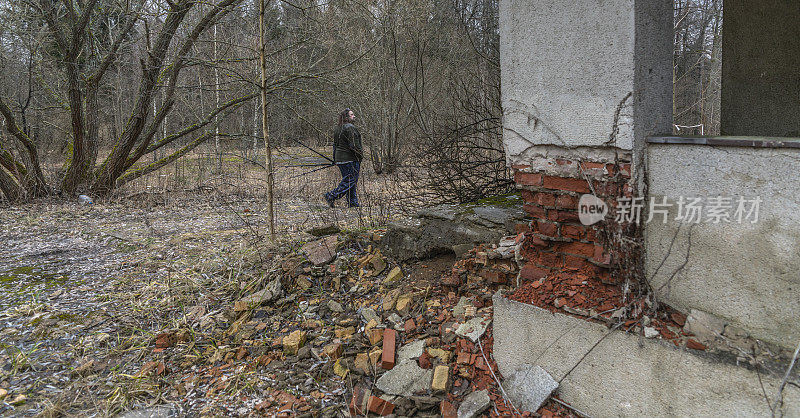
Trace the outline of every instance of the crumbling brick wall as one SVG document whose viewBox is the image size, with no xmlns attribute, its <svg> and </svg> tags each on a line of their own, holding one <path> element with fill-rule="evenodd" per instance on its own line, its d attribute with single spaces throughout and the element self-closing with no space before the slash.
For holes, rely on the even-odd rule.
<svg viewBox="0 0 800 418">
<path fill-rule="evenodd" d="M 574 158 L 552 158 L 535 160 L 531 165 L 512 165 L 516 184 L 522 191 L 524 209 L 532 218 L 531 222 L 519 226 L 519 232 L 525 232 L 525 238 L 521 253 L 524 263 L 520 275 L 521 281 L 536 280 L 551 273 L 566 270 L 575 270 L 608 283 L 619 283 L 624 276 L 623 271 L 638 263 L 639 253 L 618 243 L 619 235 L 637 235 L 632 225 L 621 225 L 616 223 L 613 215 L 619 197 L 634 197 L 634 188 L 632 182 L 630 156 L 625 156 L 615 161 L 592 161 Z M 578 202 L 582 194 L 594 194 L 605 202 L 609 210 L 604 221 L 588 226 L 580 223 Z"/>
</svg>

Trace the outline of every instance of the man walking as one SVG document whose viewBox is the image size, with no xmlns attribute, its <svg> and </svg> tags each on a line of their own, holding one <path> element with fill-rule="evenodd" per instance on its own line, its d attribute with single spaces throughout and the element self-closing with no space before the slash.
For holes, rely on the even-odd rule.
<svg viewBox="0 0 800 418">
<path fill-rule="evenodd" d="M 347 108 L 339 115 L 337 127 L 334 132 L 334 161 L 342 174 L 342 179 L 338 186 L 323 196 L 330 207 L 334 207 L 335 200 L 346 195 L 349 207 L 359 207 L 356 191 L 356 187 L 360 170 L 360 163 L 363 158 L 363 152 L 360 133 L 354 125 L 355 115 L 351 109 Z"/>
</svg>

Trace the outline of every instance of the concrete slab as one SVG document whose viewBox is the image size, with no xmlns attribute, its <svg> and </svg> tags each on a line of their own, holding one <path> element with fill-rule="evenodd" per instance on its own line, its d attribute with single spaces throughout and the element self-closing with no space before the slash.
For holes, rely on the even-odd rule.
<svg viewBox="0 0 800 418">
<path fill-rule="evenodd" d="M 558 387 L 558 383 L 541 367 L 528 364 L 523 364 L 515 369 L 513 373 L 506 377 L 503 383 L 503 386 L 514 406 L 521 411 L 525 411 L 536 412 L 542 405 Z"/>
<path fill-rule="evenodd" d="M 573 406 L 596 417 L 625 416 L 770 416 L 770 411 L 762 393 L 758 375 L 754 371 L 680 349 L 658 340 L 651 340 L 621 332 L 614 332 L 607 336 L 607 327 L 560 314 L 554 314 L 533 306 L 508 300 L 496 293 L 493 299 L 494 313 L 494 355 L 502 375 L 508 376 L 519 366 L 526 363 L 540 366 L 560 382 L 559 395 Z M 783 392 L 783 416 L 800 416 L 800 389 L 788 384 Z M 778 376 L 762 374 L 762 380 L 767 394 L 774 397 L 781 380 Z M 604 336 L 602 341 L 581 361 L 582 357 Z M 580 362 L 569 375 L 564 376 Z"/>
</svg>

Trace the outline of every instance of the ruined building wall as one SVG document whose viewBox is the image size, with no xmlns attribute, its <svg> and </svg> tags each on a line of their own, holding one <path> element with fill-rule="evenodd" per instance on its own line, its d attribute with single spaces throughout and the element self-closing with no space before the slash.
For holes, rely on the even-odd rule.
<svg viewBox="0 0 800 418">
<path fill-rule="evenodd" d="M 595 194 L 612 210 L 618 198 L 639 195 L 644 189 L 643 158 L 646 136 L 671 131 L 671 21 L 671 2 L 667 0 L 633 2 L 629 0 L 535 1 L 507 0 L 500 3 L 502 100 L 504 111 L 504 144 L 508 161 L 525 201 L 525 209 L 532 218 L 524 250 L 527 262 L 520 277 L 534 280 L 553 270 L 578 269 L 607 281 L 618 281 L 620 269 L 640 262 L 642 257 L 632 249 L 617 249 L 609 236 L 621 234 L 637 236 L 637 230 L 614 224 L 613 219 L 591 226 L 583 225 L 578 218 L 578 201 L 582 194 Z"/>
</svg>

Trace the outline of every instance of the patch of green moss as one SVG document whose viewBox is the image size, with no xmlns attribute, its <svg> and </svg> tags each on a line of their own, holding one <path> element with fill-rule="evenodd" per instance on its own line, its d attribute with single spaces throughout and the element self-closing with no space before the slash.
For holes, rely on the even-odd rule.
<svg viewBox="0 0 800 418">
<path fill-rule="evenodd" d="M 523 201 L 520 192 L 513 192 L 511 193 L 502 195 L 490 196 L 471 203 L 461 205 L 466 208 L 472 208 L 480 206 L 512 207 L 517 207 L 522 205 Z M 468 211 L 464 212 L 468 214 Z"/>
<path fill-rule="evenodd" d="M 4 288 L 8 292 L 14 291 L 21 292 L 32 286 L 43 285 L 47 289 L 53 288 L 66 282 L 66 277 L 59 274 L 45 272 L 34 266 L 20 266 L 4 272 L 0 272 L 0 288 Z"/>
<path fill-rule="evenodd" d="M 63 321 L 72 322 L 80 322 L 78 315 L 77 315 L 73 313 L 67 313 L 63 312 L 65 313 L 60 313 L 54 317 L 56 318 Z"/>
</svg>

